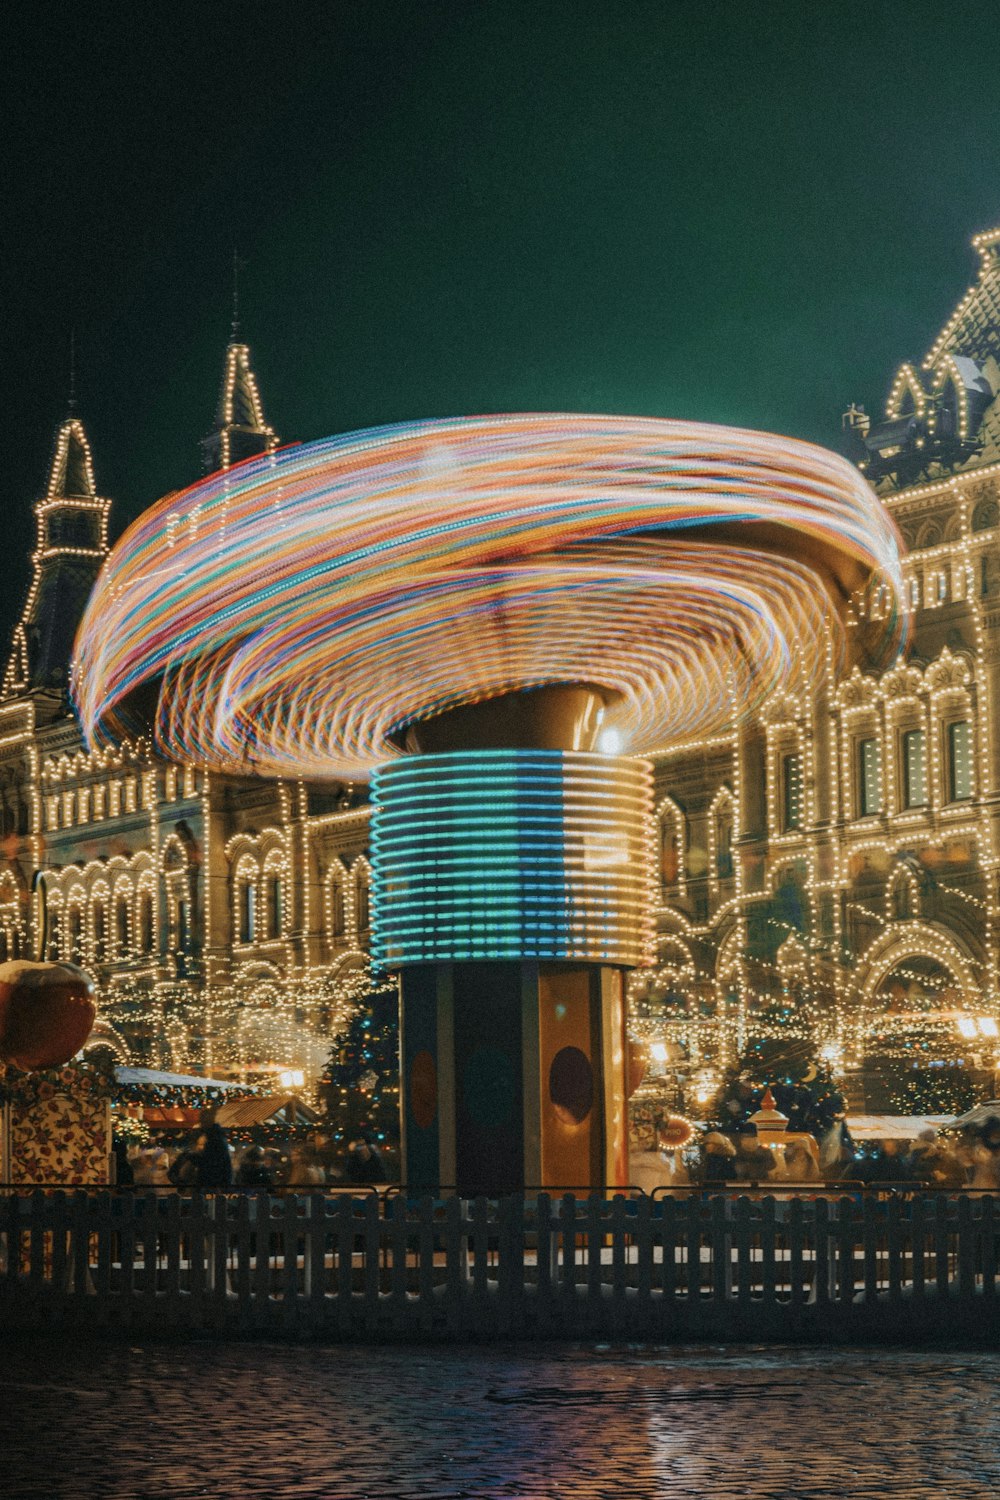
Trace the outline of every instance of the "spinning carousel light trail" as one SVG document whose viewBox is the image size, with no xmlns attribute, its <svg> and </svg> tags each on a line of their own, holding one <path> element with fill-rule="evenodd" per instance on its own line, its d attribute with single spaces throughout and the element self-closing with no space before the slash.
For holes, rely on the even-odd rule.
<svg viewBox="0 0 1000 1500">
<path fill-rule="evenodd" d="M 832 631 L 837 652 L 845 650 L 841 621 L 849 595 L 886 586 L 889 618 L 879 627 L 887 652 L 899 646 L 903 630 L 897 536 L 876 496 L 847 462 L 809 444 L 746 431 L 664 420 L 581 415 L 517 415 L 406 423 L 288 449 L 218 474 L 151 507 L 116 544 L 91 599 L 77 639 L 73 689 L 84 730 L 92 744 L 115 734 L 123 706 L 142 685 L 160 681 L 157 742 L 171 757 L 220 769 L 317 778 L 360 778 L 395 755 L 404 726 L 485 698 L 550 684 L 586 683 L 605 697 L 605 724 L 630 753 L 647 753 L 710 733 L 775 690 L 795 691 L 808 681 Z"/>
</svg>

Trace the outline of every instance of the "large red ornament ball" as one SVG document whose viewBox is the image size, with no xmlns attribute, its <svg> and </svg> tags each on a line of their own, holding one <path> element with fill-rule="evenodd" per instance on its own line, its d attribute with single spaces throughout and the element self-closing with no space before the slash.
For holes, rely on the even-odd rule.
<svg viewBox="0 0 1000 1500">
<path fill-rule="evenodd" d="M 68 1061 L 81 1049 L 91 1032 L 96 1014 L 93 982 L 87 973 L 71 963 L 16 961 L 0 964 L 0 1060 L 26 1071 L 57 1067 Z"/>
</svg>

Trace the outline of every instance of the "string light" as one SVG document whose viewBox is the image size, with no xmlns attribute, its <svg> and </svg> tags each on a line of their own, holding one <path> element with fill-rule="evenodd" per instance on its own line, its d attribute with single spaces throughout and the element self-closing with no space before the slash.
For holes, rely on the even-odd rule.
<svg viewBox="0 0 1000 1500">
<path fill-rule="evenodd" d="M 919 548 L 904 560 L 900 598 L 926 649 L 931 658 L 880 674 L 862 663 L 841 680 L 836 635 L 822 627 L 805 649 L 823 656 L 818 699 L 794 687 L 804 659 L 790 651 L 786 685 L 765 716 L 761 761 L 748 755 L 739 667 L 726 666 L 724 722 L 692 734 L 684 748 L 658 762 L 657 793 L 663 851 L 677 849 L 676 875 L 657 887 L 660 964 L 633 985 L 633 1029 L 719 1069 L 755 1035 L 793 1036 L 852 1063 L 876 1046 L 899 1047 L 901 1063 L 926 1040 L 933 1054 L 956 1043 L 955 1022 L 935 1019 L 933 1008 L 999 1017 L 997 859 L 989 802 L 998 782 L 987 705 L 992 702 L 991 627 L 984 626 L 997 534 L 996 496 L 1000 465 L 974 453 L 927 482 L 898 489 L 889 478 L 880 486 L 882 503 Z M 105 964 L 107 1010 L 123 1037 L 136 1035 L 136 1017 L 183 1058 L 204 1045 L 220 1067 L 251 1067 L 246 1030 L 238 1046 L 226 1037 L 260 990 L 289 1066 L 300 1038 L 291 998 L 303 960 L 288 924 L 268 952 L 265 890 L 257 897 L 258 939 L 240 950 L 238 963 L 267 962 L 274 971 L 266 982 L 228 978 L 229 954 L 205 951 L 203 976 L 182 983 L 163 977 L 159 900 L 153 901 L 154 953 L 138 943 L 138 896 L 178 883 L 159 844 L 158 817 L 192 775 L 208 827 L 210 779 L 182 754 L 172 786 L 145 790 L 159 763 L 147 743 L 65 757 L 40 755 L 34 703 L 9 698 L 28 682 L 29 652 L 26 626 L 50 552 L 46 528 L 64 507 L 48 490 L 39 505 L 32 592 L 15 636 L 0 711 L 0 745 L 25 753 L 29 788 L 29 847 L 35 867 L 66 857 L 53 879 L 53 908 L 61 914 L 60 944 L 67 942 L 69 913 L 80 910 L 82 939 L 93 955 L 99 901 L 114 913 L 117 890 L 126 898 L 128 947 L 122 970 Z M 246 845 L 260 883 L 266 858 L 279 848 L 289 899 L 303 902 L 302 928 L 345 954 L 363 946 L 356 916 L 367 873 L 357 858 L 367 839 L 367 807 L 312 818 L 302 815 L 298 780 L 291 786 L 266 854 L 267 828 Z M 999 229 L 973 240 L 981 261 L 979 282 L 964 297 L 922 365 L 900 367 L 886 409 L 891 420 L 912 403 L 916 418 L 933 423 L 939 401 L 954 387 L 959 441 L 977 437 L 956 356 L 987 357 L 978 326 L 997 327 Z M 149 810 L 146 859 L 90 860 L 73 851 L 124 812 L 128 777 L 137 777 L 136 806 Z M 216 521 L 212 498 L 199 490 L 171 498 L 161 531 L 170 560 L 196 550 Z M 923 728 L 927 805 L 905 808 L 899 736 Z M 229 537 L 255 494 L 260 461 L 217 478 Z M 948 725 L 972 724 L 971 796 L 950 802 Z M 294 477 L 279 458 L 266 463 L 282 527 L 297 523 L 308 467 Z M 898 591 L 881 584 L 855 597 L 848 632 L 891 620 Z M 8 945 L 29 943 L 31 918 L 21 892 L 8 880 L 0 890 L 0 918 Z M 783 826 L 782 757 L 801 756 L 801 829 Z M 878 744 L 874 808 L 861 813 L 856 747 L 865 738 Z M 804 919 L 799 929 L 776 910 L 782 872 L 799 863 Z M 424 448 L 417 482 L 448 485 L 448 430 Z M 888 1014 L 885 987 L 894 982 L 926 991 L 932 1009 Z M 361 469 L 379 455 L 379 436 L 338 453 Z M 762 786 L 767 816 L 759 837 L 748 821 L 748 808 Z M 301 875 L 329 838 L 337 850 L 309 878 Z M 79 505 L 106 524 L 107 501 Z M 226 382 L 242 378 L 240 361 L 227 355 Z M 228 597 L 219 611 L 237 621 L 241 600 Z M 386 556 L 364 532 L 374 571 Z M 942 643 L 952 628 L 966 632 L 966 645 Z M 306 972 L 321 954 L 317 938 L 309 949 Z M 914 966 L 918 957 L 940 965 L 932 974 Z M 65 556 L 90 556 L 90 549 L 67 546 Z"/>
</svg>

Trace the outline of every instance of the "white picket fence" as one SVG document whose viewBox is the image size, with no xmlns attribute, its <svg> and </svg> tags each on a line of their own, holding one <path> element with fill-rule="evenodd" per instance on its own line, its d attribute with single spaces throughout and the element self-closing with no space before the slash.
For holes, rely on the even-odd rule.
<svg viewBox="0 0 1000 1500">
<path fill-rule="evenodd" d="M 109 1329 L 264 1331 L 348 1339 L 412 1338 L 589 1337 L 660 1340 L 684 1337 L 887 1338 L 959 1333 L 997 1340 L 999 1209 L 993 1196 L 854 1195 L 841 1197 L 707 1196 L 586 1198 L 420 1199 L 355 1193 L 272 1196 L 37 1191 L 0 1196 L 0 1329 L 72 1324 Z"/>
</svg>

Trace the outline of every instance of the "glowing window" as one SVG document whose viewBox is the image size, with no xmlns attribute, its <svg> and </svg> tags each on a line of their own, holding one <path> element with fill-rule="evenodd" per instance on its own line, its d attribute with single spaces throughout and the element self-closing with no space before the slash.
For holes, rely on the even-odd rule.
<svg viewBox="0 0 1000 1500">
<path fill-rule="evenodd" d="M 116 955 L 120 958 L 127 956 L 129 932 L 129 910 L 127 898 L 119 898 L 116 903 L 115 912 L 115 945 Z"/>
<path fill-rule="evenodd" d="M 268 933 L 270 938 L 277 938 L 281 936 L 283 921 L 283 884 L 280 874 L 270 875 L 268 887 Z"/>
<path fill-rule="evenodd" d="M 803 796 L 801 755 L 796 751 L 783 756 L 781 762 L 783 821 L 783 829 L 787 831 L 801 828 L 803 820 Z"/>
<path fill-rule="evenodd" d="M 154 939 L 153 908 L 152 894 L 148 891 L 143 891 L 140 897 L 139 906 L 139 944 L 142 952 L 147 953 L 152 951 Z"/>
<path fill-rule="evenodd" d="M 94 949 L 94 962 L 101 963 L 105 961 L 107 956 L 107 921 L 106 908 L 102 903 L 95 907 L 93 915 Z"/>
<path fill-rule="evenodd" d="M 915 808 L 927 805 L 925 735 L 921 728 L 905 732 L 902 737 L 902 759 L 904 802 L 905 808 Z"/>
<path fill-rule="evenodd" d="M 359 933 L 367 932 L 370 925 L 369 908 L 369 889 L 367 881 L 362 873 L 358 879 L 356 887 L 356 926 Z"/>
<path fill-rule="evenodd" d="M 69 921 L 69 955 L 72 962 L 83 963 L 83 921 L 82 912 L 77 906 L 70 910 Z"/>
<path fill-rule="evenodd" d="M 881 809 L 881 796 L 880 783 L 881 779 L 880 750 L 877 739 L 873 737 L 860 740 L 858 744 L 858 808 L 860 816 L 870 816 L 878 813 Z"/>
<path fill-rule="evenodd" d="M 239 891 L 239 934 L 240 942 L 246 944 L 253 943 L 255 936 L 256 914 L 256 889 L 253 881 L 244 881 L 241 885 Z"/>
<path fill-rule="evenodd" d="M 341 880 L 335 880 L 332 885 L 331 896 L 331 917 L 332 937 L 336 940 L 342 940 L 346 932 L 346 910 L 343 884 Z"/>
<path fill-rule="evenodd" d="M 969 721 L 957 721 L 948 725 L 948 751 L 949 801 L 958 801 L 972 798 L 972 727 Z"/>
</svg>

